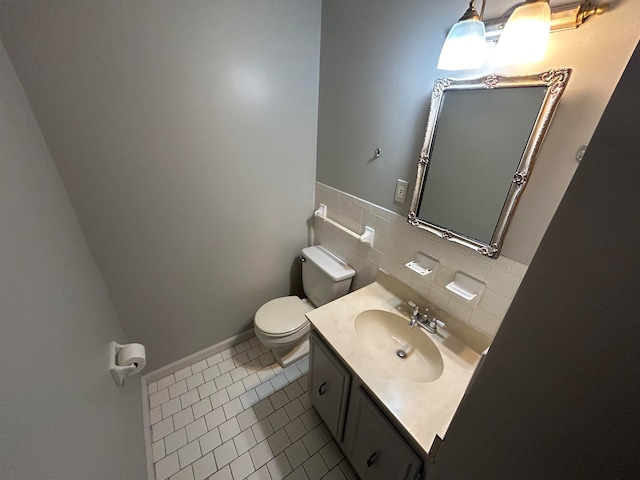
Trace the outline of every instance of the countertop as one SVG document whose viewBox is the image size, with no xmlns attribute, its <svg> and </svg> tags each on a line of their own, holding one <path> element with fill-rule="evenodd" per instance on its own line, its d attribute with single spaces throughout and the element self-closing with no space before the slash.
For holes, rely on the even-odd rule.
<svg viewBox="0 0 640 480">
<path fill-rule="evenodd" d="M 449 425 L 472 377 L 480 358 L 477 353 L 441 328 L 437 334 L 430 334 L 416 326 L 412 331 L 412 335 L 428 335 L 434 342 L 442 355 L 444 367 L 442 375 L 436 380 L 429 383 L 420 383 L 407 381 L 380 367 L 379 360 L 372 357 L 357 336 L 354 325 L 354 319 L 362 311 L 376 309 L 403 314 L 406 310 L 406 303 L 379 283 L 373 283 L 310 312 L 306 315 L 317 330 L 387 409 L 425 451 L 429 452 L 436 436 L 444 439 Z"/>
</svg>

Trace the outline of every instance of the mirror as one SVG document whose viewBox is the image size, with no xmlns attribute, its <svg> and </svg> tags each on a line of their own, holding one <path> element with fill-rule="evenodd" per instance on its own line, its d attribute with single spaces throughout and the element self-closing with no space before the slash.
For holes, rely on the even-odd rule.
<svg viewBox="0 0 640 480">
<path fill-rule="evenodd" d="M 519 197 L 526 185 L 532 166 L 559 100 L 571 74 L 571 69 L 560 69 L 527 76 L 510 76 L 490 75 L 472 80 L 437 79 L 434 85 L 424 144 L 421 151 L 415 187 L 408 218 L 410 224 L 472 249 L 491 258 L 498 258 L 507 228 Z"/>
</svg>

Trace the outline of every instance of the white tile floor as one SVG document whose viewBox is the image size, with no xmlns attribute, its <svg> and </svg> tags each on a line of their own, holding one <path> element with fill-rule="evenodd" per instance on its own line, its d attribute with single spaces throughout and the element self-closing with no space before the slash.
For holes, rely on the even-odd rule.
<svg viewBox="0 0 640 480">
<path fill-rule="evenodd" d="M 308 358 L 282 370 L 270 352 L 253 337 L 245 341 L 150 384 L 149 397 L 152 450 L 156 480 L 320 480 L 358 480 L 356 475 L 311 404 L 308 393 Z"/>
</svg>

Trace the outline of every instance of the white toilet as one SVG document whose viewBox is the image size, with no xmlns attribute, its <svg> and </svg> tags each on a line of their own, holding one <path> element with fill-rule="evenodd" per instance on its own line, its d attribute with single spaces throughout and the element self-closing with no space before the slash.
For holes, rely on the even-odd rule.
<svg viewBox="0 0 640 480">
<path fill-rule="evenodd" d="M 303 300 L 295 296 L 280 297 L 266 303 L 255 313 L 254 328 L 256 336 L 264 346 L 271 348 L 277 361 L 284 367 L 308 354 L 309 349 L 308 340 L 310 325 L 305 314 L 314 309 L 348 293 L 355 270 L 321 246 L 313 246 L 302 249 L 302 278 L 304 291 L 308 298 Z"/>
</svg>

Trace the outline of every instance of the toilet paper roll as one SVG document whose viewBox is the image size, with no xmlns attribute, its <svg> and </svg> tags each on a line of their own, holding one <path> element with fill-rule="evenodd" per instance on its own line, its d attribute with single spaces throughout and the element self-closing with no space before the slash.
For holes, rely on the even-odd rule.
<svg viewBox="0 0 640 480">
<path fill-rule="evenodd" d="M 128 374 L 132 375 L 140 372 L 146 366 L 146 356 L 145 347 L 142 345 L 137 343 L 125 344 L 122 349 L 118 353 L 117 357 L 119 366 L 128 366 L 133 365 L 137 366 Z"/>
</svg>

